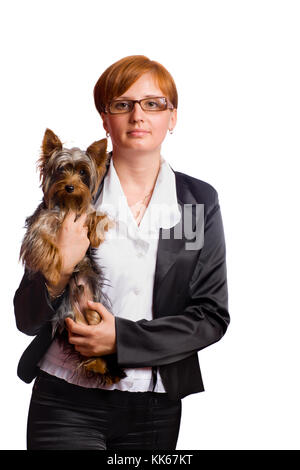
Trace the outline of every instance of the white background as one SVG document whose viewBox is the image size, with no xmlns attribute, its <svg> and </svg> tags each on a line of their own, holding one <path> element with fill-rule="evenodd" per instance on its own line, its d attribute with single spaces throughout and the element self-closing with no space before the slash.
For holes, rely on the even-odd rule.
<svg viewBox="0 0 300 470">
<path fill-rule="evenodd" d="M 1 61 L 1 234 L 2 238 L 1 301 L 1 449 L 25 449 L 26 422 L 32 384 L 28 385 L 17 379 L 16 370 L 19 357 L 31 339 L 16 329 L 12 300 L 24 270 L 18 261 L 25 217 L 33 212 L 42 197 L 36 165 L 45 128 L 49 127 L 68 145 L 85 147 L 106 135 L 93 104 L 93 86 L 102 72 L 115 61 L 127 55 L 142 54 L 163 64 L 175 78 L 179 95 L 178 123 L 173 135 L 167 137 L 162 152 L 173 168 L 208 182 L 218 190 L 226 238 L 231 323 L 223 340 L 198 353 L 206 392 L 184 397 L 182 420 L 177 449 L 299 449 L 300 395 L 299 360 L 299 175 L 300 69 L 299 65 L 300 23 L 299 2 L 286 0 L 156 1 L 147 2 L 54 0 L 1 1 L 0 19 Z"/>
</svg>

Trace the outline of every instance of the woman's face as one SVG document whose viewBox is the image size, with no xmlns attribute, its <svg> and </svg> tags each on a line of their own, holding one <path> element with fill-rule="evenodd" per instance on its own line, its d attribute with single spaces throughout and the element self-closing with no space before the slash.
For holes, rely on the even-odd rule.
<svg viewBox="0 0 300 470">
<path fill-rule="evenodd" d="M 113 148 L 118 148 L 118 150 L 129 150 L 141 152 L 148 152 L 159 151 L 168 130 L 174 128 L 176 124 L 177 114 L 177 109 L 167 109 L 162 111 L 152 112 L 143 111 L 139 103 L 135 103 L 132 111 L 124 114 L 101 114 L 104 129 L 109 132 L 112 142 Z M 126 99 L 139 100 L 149 96 L 154 97 L 165 96 L 154 80 L 151 73 L 145 73 L 122 95 L 113 99 Z"/>
</svg>

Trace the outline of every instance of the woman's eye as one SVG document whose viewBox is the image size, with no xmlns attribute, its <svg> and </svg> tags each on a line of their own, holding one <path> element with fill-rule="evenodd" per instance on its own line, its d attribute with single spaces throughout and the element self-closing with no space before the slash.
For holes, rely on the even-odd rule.
<svg viewBox="0 0 300 470">
<path fill-rule="evenodd" d="M 119 110 L 123 110 L 128 108 L 129 104 L 128 106 L 128 102 L 117 102 L 119 103 L 115 103 L 115 108 Z"/>
<path fill-rule="evenodd" d="M 144 102 L 144 108 L 149 109 L 158 109 L 162 107 L 161 103 L 157 100 L 149 100 Z"/>
</svg>

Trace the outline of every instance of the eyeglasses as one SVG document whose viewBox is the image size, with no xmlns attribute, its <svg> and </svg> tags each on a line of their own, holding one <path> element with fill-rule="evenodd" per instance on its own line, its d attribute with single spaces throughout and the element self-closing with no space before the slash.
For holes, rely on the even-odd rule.
<svg viewBox="0 0 300 470">
<path fill-rule="evenodd" d="M 162 111 L 168 109 L 174 109 L 174 107 L 168 103 L 167 97 L 150 97 L 152 98 L 147 98 L 139 100 L 114 100 L 110 101 L 107 108 L 105 108 L 105 113 L 109 112 L 111 114 L 122 114 L 131 112 L 133 110 L 135 103 L 139 103 L 143 111 L 152 112 Z"/>
</svg>

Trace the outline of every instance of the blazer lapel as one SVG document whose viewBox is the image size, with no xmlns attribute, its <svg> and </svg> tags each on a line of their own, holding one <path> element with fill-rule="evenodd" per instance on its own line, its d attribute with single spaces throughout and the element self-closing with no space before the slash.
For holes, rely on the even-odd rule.
<svg viewBox="0 0 300 470">
<path fill-rule="evenodd" d="M 175 262 L 179 252 L 184 248 L 184 244 L 186 240 L 182 236 L 181 239 L 176 239 L 174 235 L 176 232 L 175 227 L 180 226 L 181 225 L 181 221 L 175 226 L 170 229 L 166 229 L 160 228 L 158 245 L 156 265 L 155 273 L 154 286 L 154 291 L 157 296 L 162 281 L 167 274 L 169 270 Z"/>
<path fill-rule="evenodd" d="M 185 219 L 184 214 L 184 210 L 189 210 L 192 218 L 192 231 L 195 232 L 196 222 L 196 202 L 185 183 L 180 174 L 171 169 L 174 171 L 176 179 L 176 187 L 178 204 L 180 205 L 182 217 L 178 224 L 170 229 L 164 229 L 160 228 L 157 255 L 155 274 L 154 282 L 153 299 L 156 305 L 157 298 L 160 292 L 161 285 L 163 280 L 177 259 L 179 254 L 186 249 L 186 244 L 191 242 L 190 238 L 186 237 L 187 229 L 186 231 L 184 225 Z"/>
</svg>

